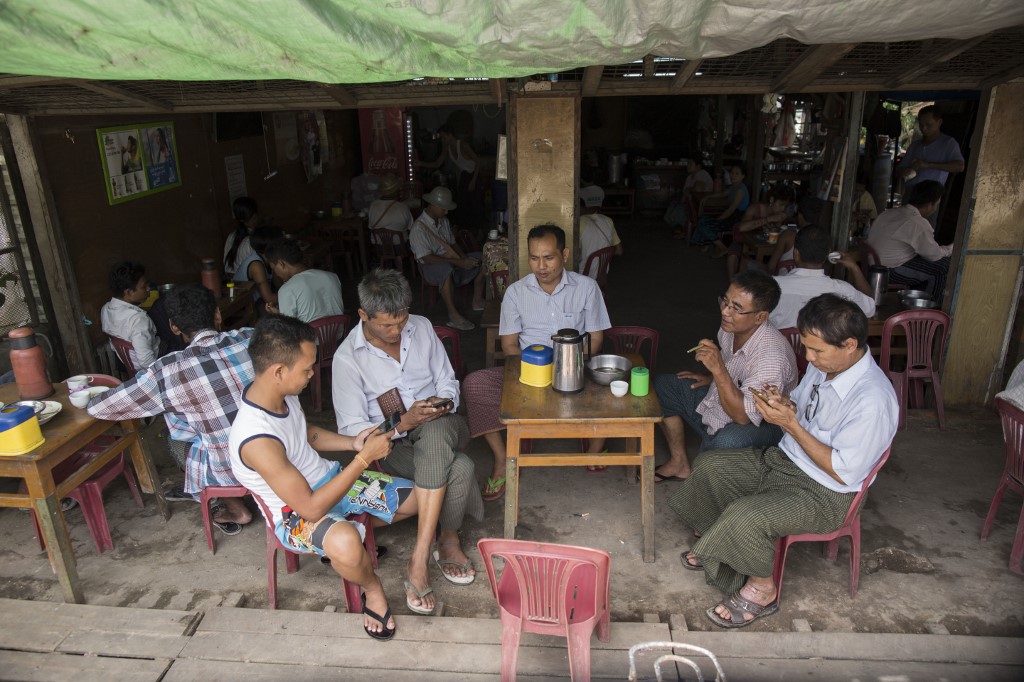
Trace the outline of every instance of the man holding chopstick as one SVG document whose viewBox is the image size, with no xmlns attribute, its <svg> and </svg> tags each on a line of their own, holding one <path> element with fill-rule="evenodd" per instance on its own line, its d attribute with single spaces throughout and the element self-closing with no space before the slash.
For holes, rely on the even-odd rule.
<svg viewBox="0 0 1024 682">
<path fill-rule="evenodd" d="M 717 336 L 718 346 L 712 339 L 702 339 L 691 351 L 710 374 L 685 371 L 655 376 L 654 386 L 664 413 L 662 425 L 670 450 L 670 460 L 655 471 L 655 482 L 687 479 L 691 469 L 685 443 L 685 423 L 701 435 L 700 453 L 705 450 L 775 445 L 782 436 L 780 428 L 765 421 L 755 407 L 755 397 L 748 391 L 748 387 L 759 389 L 766 385 L 778 386 L 787 392 L 795 386 L 798 377 L 793 350 L 786 338 L 768 322 L 769 315 L 779 302 L 780 292 L 778 284 L 765 273 L 745 270 L 734 277 L 727 292 L 719 298 L 721 325 Z"/>
</svg>

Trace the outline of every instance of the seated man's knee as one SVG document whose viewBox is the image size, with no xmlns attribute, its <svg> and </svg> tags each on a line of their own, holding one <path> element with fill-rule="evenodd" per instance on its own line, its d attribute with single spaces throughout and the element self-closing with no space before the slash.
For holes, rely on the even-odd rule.
<svg viewBox="0 0 1024 682">
<path fill-rule="evenodd" d="M 356 565 L 361 561 L 365 549 L 358 529 L 352 524 L 344 520 L 336 523 L 330 528 L 323 541 L 323 551 L 333 561 L 352 566 Z"/>
<path fill-rule="evenodd" d="M 459 453 L 454 456 L 451 467 L 449 471 L 448 484 L 450 486 L 456 483 L 460 483 L 469 482 L 475 484 L 475 466 L 472 460 L 465 454 Z"/>
</svg>

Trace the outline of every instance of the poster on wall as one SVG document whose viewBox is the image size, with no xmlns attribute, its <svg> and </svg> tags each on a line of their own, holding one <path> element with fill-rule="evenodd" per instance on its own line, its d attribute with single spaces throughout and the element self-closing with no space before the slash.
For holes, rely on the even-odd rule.
<svg viewBox="0 0 1024 682">
<path fill-rule="evenodd" d="M 160 122 L 155 124 L 113 127 L 96 129 L 103 167 L 108 202 L 112 205 L 181 185 L 179 166 L 177 158 L 173 124 L 169 122 Z"/>
<path fill-rule="evenodd" d="M 401 177 L 406 160 L 403 125 L 403 109 L 398 107 L 359 109 L 360 134 L 365 173 L 378 176 L 393 173 Z"/>
<path fill-rule="evenodd" d="M 297 113 L 295 122 L 298 138 L 299 153 L 308 183 L 322 175 L 322 169 L 324 158 L 328 152 L 327 145 L 328 145 L 325 120 L 322 110 L 305 110 Z"/>
</svg>

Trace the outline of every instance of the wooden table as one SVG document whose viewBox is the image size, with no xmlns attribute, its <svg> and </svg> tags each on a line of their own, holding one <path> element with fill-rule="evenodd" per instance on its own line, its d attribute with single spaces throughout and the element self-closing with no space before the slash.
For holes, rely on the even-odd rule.
<svg viewBox="0 0 1024 682">
<path fill-rule="evenodd" d="M 766 262 L 774 252 L 776 247 L 776 243 L 770 243 L 765 239 L 760 231 L 748 231 L 742 233 L 745 251 L 754 257 L 756 261 Z"/>
<path fill-rule="evenodd" d="M 486 334 L 485 345 L 485 367 L 491 367 L 496 366 L 498 360 L 503 360 L 505 355 L 501 348 L 499 334 L 501 299 L 491 299 L 486 302 L 480 324 L 485 330 Z"/>
<path fill-rule="evenodd" d="M 550 387 L 536 388 L 519 383 L 520 362 L 506 362 L 499 419 L 507 426 L 507 447 L 504 537 L 514 538 L 518 520 L 519 468 L 529 466 L 639 465 L 641 472 L 641 520 L 644 544 L 644 561 L 650 563 L 655 560 L 654 531 L 654 424 L 662 421 L 662 410 L 652 387 L 648 395 L 639 399 L 629 394 L 622 398 L 614 397 L 607 386 L 602 386 L 586 379 L 584 391 L 574 394 L 559 394 Z M 548 438 L 634 438 L 634 452 L 590 454 L 585 453 L 521 454 L 521 440 Z M 643 366 L 643 359 L 637 355 L 626 355 L 635 366 Z"/>
<path fill-rule="evenodd" d="M 218 305 L 221 314 L 222 324 L 222 329 L 228 330 L 254 326 L 257 318 L 252 292 L 255 286 L 254 282 L 234 282 L 234 296 L 229 298 L 227 287 L 223 287 Z"/>
<path fill-rule="evenodd" d="M 127 448 L 130 454 L 143 492 L 154 493 L 164 519 L 169 518 L 169 510 L 159 488 L 157 470 L 139 440 L 136 424 L 133 420 L 116 422 L 93 419 L 84 409 L 73 407 L 68 399 L 66 384 L 55 384 L 56 393 L 48 399 L 62 403 L 62 411 L 41 428 L 46 441 L 33 451 L 21 455 L 0 456 L 0 477 L 22 478 L 28 494 L 12 493 L 0 494 L 0 507 L 33 508 L 37 515 L 51 564 L 63 590 L 66 601 L 80 603 L 84 601 L 73 551 L 60 504 L 61 498 L 93 475 Z M 53 468 L 105 433 L 118 437 L 113 443 L 60 484 L 54 483 Z M 16 384 L 0 384 L 0 401 L 9 403 L 20 400 Z"/>
<path fill-rule="evenodd" d="M 881 305 L 876 306 L 876 311 L 874 316 L 868 318 L 868 337 L 881 337 L 884 324 L 888 317 L 903 311 L 897 292 L 887 292 L 883 296 Z M 902 328 L 895 328 L 893 334 L 903 334 Z"/>
</svg>

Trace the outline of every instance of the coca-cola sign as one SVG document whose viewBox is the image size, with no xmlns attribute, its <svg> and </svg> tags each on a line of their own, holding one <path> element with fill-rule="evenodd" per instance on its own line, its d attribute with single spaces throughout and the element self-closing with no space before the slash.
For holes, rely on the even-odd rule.
<svg viewBox="0 0 1024 682">
<path fill-rule="evenodd" d="M 393 173 L 401 176 L 406 163 L 405 145 L 403 137 L 403 123 L 404 109 L 399 107 L 387 107 L 389 108 L 361 109 L 359 115 L 362 153 L 364 161 L 364 171 L 369 174 L 378 175 Z"/>
</svg>

